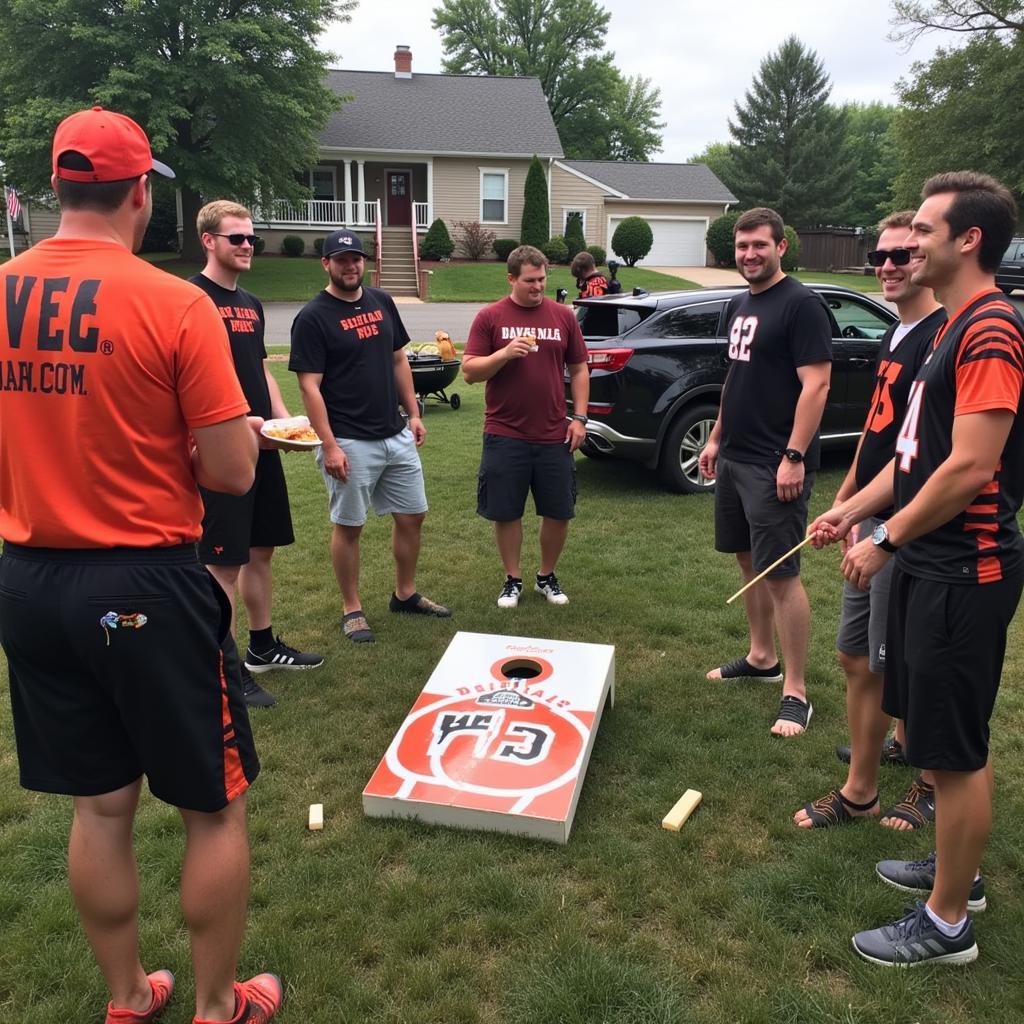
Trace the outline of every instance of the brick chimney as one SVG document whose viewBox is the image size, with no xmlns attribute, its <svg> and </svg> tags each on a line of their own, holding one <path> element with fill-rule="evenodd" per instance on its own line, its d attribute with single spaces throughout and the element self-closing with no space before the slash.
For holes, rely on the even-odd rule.
<svg viewBox="0 0 1024 1024">
<path fill-rule="evenodd" d="M 395 73 L 395 78 L 412 78 L 412 54 L 409 46 L 405 45 L 397 45 L 394 55 Z"/>
</svg>

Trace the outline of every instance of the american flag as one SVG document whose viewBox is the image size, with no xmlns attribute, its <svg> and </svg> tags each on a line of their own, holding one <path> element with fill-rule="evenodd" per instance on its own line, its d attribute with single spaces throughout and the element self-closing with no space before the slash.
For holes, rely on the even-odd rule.
<svg viewBox="0 0 1024 1024">
<path fill-rule="evenodd" d="M 20 202 L 16 190 L 12 187 L 5 187 L 5 193 L 7 208 L 12 219 L 16 219 L 19 215 L 20 211 Z"/>
</svg>

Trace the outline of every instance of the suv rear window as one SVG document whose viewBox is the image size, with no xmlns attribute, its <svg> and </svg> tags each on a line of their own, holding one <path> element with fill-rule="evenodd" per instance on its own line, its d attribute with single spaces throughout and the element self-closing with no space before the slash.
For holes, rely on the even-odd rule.
<svg viewBox="0 0 1024 1024">
<path fill-rule="evenodd" d="M 627 307 L 612 303 L 601 303 L 576 306 L 576 313 L 584 339 L 590 340 L 610 338 L 621 335 L 637 325 L 650 314 L 651 309 Z"/>
<path fill-rule="evenodd" d="M 720 313 L 724 303 L 703 303 L 692 307 L 680 307 L 669 310 L 645 325 L 645 336 L 652 338 L 685 339 L 709 339 L 718 337 Z"/>
</svg>

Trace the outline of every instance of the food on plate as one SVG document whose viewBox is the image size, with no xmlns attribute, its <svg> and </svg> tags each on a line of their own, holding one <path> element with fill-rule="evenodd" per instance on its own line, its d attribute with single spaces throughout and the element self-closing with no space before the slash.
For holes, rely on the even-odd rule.
<svg viewBox="0 0 1024 1024">
<path fill-rule="evenodd" d="M 279 426 L 267 427 L 264 432 L 266 436 L 281 440 L 303 442 L 317 442 L 321 440 L 317 434 L 310 426 Z"/>
</svg>

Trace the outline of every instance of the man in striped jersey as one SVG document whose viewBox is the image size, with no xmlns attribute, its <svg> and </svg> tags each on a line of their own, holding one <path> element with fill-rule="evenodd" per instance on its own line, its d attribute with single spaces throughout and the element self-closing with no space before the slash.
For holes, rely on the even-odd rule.
<svg viewBox="0 0 1024 1024">
<path fill-rule="evenodd" d="M 910 763 L 935 774 L 936 849 L 925 861 L 883 861 L 875 869 L 884 882 L 928 897 L 906 916 L 889 925 L 853 936 L 854 949 L 869 961 L 885 965 L 969 962 L 978 956 L 969 911 L 985 907 L 984 882 L 977 869 L 991 828 L 993 775 L 988 747 L 989 723 L 999 685 L 1007 633 L 1024 584 L 1024 542 L 1015 519 L 1024 497 L 1024 418 L 1020 417 L 1024 362 L 1024 320 L 994 285 L 994 274 L 1016 224 L 1018 208 L 1009 190 L 992 178 L 972 171 L 935 175 L 925 185 L 906 245 L 920 259 L 913 282 L 932 287 L 950 316 L 910 389 L 906 414 L 895 443 L 895 462 L 862 490 L 811 524 L 819 543 L 839 539 L 855 523 L 892 501 L 894 516 L 846 553 L 843 564 L 845 578 L 863 588 L 896 553 L 887 635 L 884 710 L 905 720 Z"/>
</svg>

